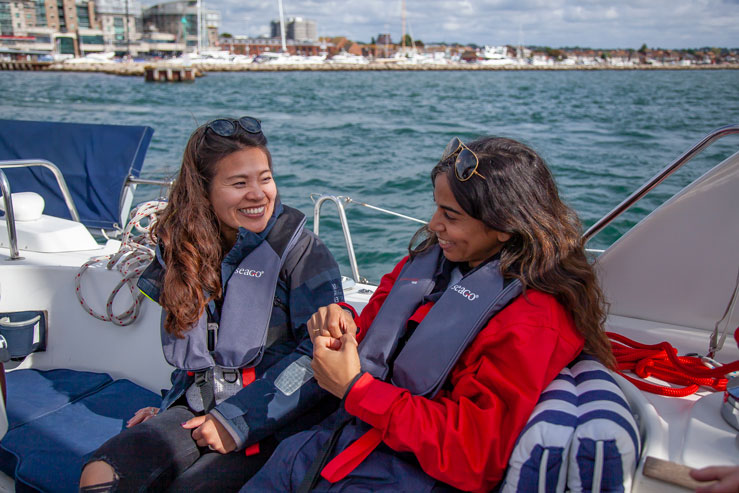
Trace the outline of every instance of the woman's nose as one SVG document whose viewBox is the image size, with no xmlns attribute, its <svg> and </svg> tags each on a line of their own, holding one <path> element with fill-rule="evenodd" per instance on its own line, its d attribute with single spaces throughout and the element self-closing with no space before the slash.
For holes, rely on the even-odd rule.
<svg viewBox="0 0 739 493">
<path fill-rule="evenodd" d="M 442 224 L 439 217 L 440 211 L 436 210 L 432 216 L 431 220 L 429 221 L 428 226 L 429 230 L 436 232 L 440 231 Z"/>
<path fill-rule="evenodd" d="M 264 198 L 265 194 L 261 187 L 257 186 L 252 186 L 254 187 L 249 187 L 246 194 L 247 199 L 252 200 L 260 200 Z"/>
</svg>

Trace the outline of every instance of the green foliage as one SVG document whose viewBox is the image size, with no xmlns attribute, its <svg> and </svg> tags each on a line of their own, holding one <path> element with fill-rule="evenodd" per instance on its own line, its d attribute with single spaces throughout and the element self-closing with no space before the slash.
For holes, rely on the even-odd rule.
<svg viewBox="0 0 739 493">
<path fill-rule="evenodd" d="M 547 56 L 549 56 L 555 58 L 559 60 L 566 58 L 566 55 L 562 50 L 558 49 L 554 49 L 550 47 L 544 47 L 544 49 L 543 49 Z"/>
<path fill-rule="evenodd" d="M 413 40 L 409 34 L 406 34 L 404 40 L 405 38 L 405 46 L 409 47 L 413 46 L 413 42 L 417 46 L 424 46 L 424 43 L 420 40 Z M 402 44 L 402 43 L 403 42 L 399 43 Z"/>
<path fill-rule="evenodd" d="M 646 54 L 646 53 L 648 49 L 646 43 L 643 43 L 638 52 L 642 54 Z"/>
</svg>

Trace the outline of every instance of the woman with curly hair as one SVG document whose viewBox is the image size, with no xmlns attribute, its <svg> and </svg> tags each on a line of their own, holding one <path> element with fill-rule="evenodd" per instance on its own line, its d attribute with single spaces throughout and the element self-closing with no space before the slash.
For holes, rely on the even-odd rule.
<svg viewBox="0 0 739 493">
<path fill-rule="evenodd" d="M 335 400 L 319 388 L 310 369 L 312 343 L 306 329 L 306 322 L 320 306 L 343 301 L 339 269 L 331 254 L 315 235 L 304 228 L 305 215 L 281 203 L 273 176 L 272 160 L 259 119 L 247 117 L 216 119 L 196 129 L 187 143 L 181 168 L 167 204 L 153 227 L 153 237 L 158 242 L 157 257 L 139 279 L 139 289 L 162 306 L 161 336 L 164 356 L 173 367 L 172 386 L 164 397 L 161 408 L 142 408 L 128 422 L 127 429 L 104 444 L 90 457 L 81 475 L 80 488 L 84 491 L 225 491 L 238 489 L 267 459 L 280 439 L 314 424 L 322 415 L 322 403 Z"/>
<path fill-rule="evenodd" d="M 282 442 L 263 469 L 246 484 L 242 491 L 442 491 L 450 487 L 467 491 L 489 491 L 501 481 L 513 447 L 544 389 L 583 349 L 611 367 L 615 362 L 603 328 L 605 313 L 603 297 L 585 252 L 577 216 L 561 200 L 549 168 L 532 149 L 511 139 L 488 137 L 465 144 L 454 137 L 431 173 L 436 209 L 428 225 L 419 232 L 420 243 L 384 278 L 360 316 L 337 303 L 321 308 L 307 324 L 314 340 L 313 369 L 319 385 L 343 401 L 340 409 L 319 426 Z"/>
</svg>

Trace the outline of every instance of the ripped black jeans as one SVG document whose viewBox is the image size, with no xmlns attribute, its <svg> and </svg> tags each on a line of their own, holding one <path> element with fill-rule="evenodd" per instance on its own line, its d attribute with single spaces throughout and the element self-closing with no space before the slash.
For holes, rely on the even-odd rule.
<svg viewBox="0 0 739 493">
<path fill-rule="evenodd" d="M 173 406 L 155 417 L 122 432 L 108 440 L 91 455 L 87 462 L 104 461 L 114 469 L 118 478 L 112 491 L 169 491 L 190 493 L 212 491 L 236 491 L 261 468 L 276 447 L 276 441 L 271 437 L 260 442 L 260 453 L 246 457 L 244 451 L 236 451 L 225 455 L 197 445 L 191 436 L 192 430 L 184 429 L 180 424 L 198 415 L 185 406 Z"/>
</svg>

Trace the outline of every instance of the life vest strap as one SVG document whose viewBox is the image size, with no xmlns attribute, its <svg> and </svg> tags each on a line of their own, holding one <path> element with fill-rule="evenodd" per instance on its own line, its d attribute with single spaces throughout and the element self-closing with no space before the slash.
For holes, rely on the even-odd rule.
<svg viewBox="0 0 739 493">
<path fill-rule="evenodd" d="M 376 428 L 372 428 L 363 435 L 329 462 L 321 471 L 321 476 L 328 481 L 334 483 L 344 478 L 356 468 L 382 441 L 382 432 Z"/>
</svg>

